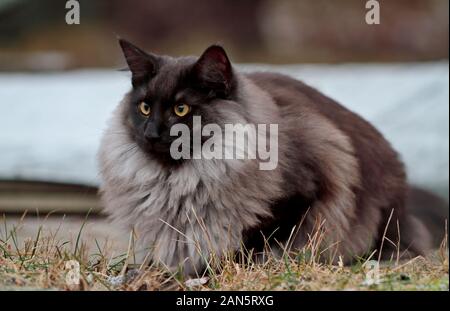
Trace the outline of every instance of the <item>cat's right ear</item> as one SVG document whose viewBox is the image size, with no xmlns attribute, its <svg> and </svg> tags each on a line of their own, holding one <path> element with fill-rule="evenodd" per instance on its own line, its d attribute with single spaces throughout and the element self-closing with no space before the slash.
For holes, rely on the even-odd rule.
<svg viewBox="0 0 450 311">
<path fill-rule="evenodd" d="M 125 58 L 129 68 L 132 74 L 132 85 L 135 87 L 147 81 L 155 75 L 157 67 L 158 60 L 157 56 L 147 53 L 142 50 L 131 43 L 123 39 L 119 39 L 119 43 L 123 52 Z"/>
<path fill-rule="evenodd" d="M 224 49 L 218 45 L 212 45 L 206 49 L 194 65 L 193 68 L 193 74 L 196 81 L 202 88 L 208 89 L 224 96 L 228 96 L 232 88 L 234 81 L 232 66 Z"/>
</svg>

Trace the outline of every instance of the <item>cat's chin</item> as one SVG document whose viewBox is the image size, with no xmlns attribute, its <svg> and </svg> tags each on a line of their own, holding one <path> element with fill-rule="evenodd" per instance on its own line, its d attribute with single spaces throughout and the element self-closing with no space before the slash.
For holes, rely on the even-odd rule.
<svg viewBox="0 0 450 311">
<path fill-rule="evenodd" d="M 172 157 L 170 153 L 170 148 L 163 145 L 156 146 L 154 145 L 152 146 L 146 146 L 145 148 L 141 148 L 149 157 L 151 160 L 155 160 L 161 164 L 165 166 L 177 166 L 182 164 L 185 160 L 183 159 L 179 159 L 177 160 Z"/>
<path fill-rule="evenodd" d="M 157 142 L 155 143 L 149 144 L 147 148 L 151 152 L 159 154 L 162 154 L 170 157 L 170 144 L 165 144 Z"/>
<path fill-rule="evenodd" d="M 176 160 L 171 157 L 170 153 L 155 153 L 154 151 L 151 155 L 153 160 L 154 160 L 158 161 L 161 165 L 174 168 L 182 165 L 187 160 L 181 159 Z"/>
</svg>

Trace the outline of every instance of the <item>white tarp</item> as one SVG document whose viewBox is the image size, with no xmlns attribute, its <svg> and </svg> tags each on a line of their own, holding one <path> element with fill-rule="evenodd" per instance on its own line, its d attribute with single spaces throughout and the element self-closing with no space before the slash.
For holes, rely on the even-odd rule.
<svg viewBox="0 0 450 311">
<path fill-rule="evenodd" d="M 0 179 L 10 179 L 54 181 L 96 185 L 98 181 L 96 153 L 102 131 L 111 112 L 130 86 L 128 73 L 111 70 L 85 70 L 71 72 L 38 74 L 0 73 Z M 448 62 L 414 64 L 328 65 L 269 66 L 248 65 L 242 66 L 245 70 L 261 69 L 281 71 L 303 80 L 372 122 L 392 143 L 402 156 L 407 165 L 410 181 L 437 191 L 448 198 L 449 166 L 449 72 Z"/>
</svg>

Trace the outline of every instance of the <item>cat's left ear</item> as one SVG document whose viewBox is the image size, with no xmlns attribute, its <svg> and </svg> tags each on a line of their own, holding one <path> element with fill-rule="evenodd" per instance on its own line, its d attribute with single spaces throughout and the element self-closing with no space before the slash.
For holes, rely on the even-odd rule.
<svg viewBox="0 0 450 311">
<path fill-rule="evenodd" d="M 217 94 L 227 96 L 231 91 L 233 83 L 233 72 L 231 64 L 225 51 L 220 45 L 212 45 L 205 50 L 193 67 L 193 73 L 196 80 L 200 87 L 213 91 Z"/>
<path fill-rule="evenodd" d="M 158 60 L 157 56 L 145 52 L 131 43 L 123 39 L 119 39 L 119 43 L 122 49 L 125 58 L 129 68 L 132 73 L 132 83 L 134 87 L 141 84 L 145 82 L 154 76 L 157 70 Z"/>
</svg>

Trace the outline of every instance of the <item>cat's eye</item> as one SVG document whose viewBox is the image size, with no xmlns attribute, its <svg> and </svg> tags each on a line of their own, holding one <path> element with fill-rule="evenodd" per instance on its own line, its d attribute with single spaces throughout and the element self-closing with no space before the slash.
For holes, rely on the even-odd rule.
<svg viewBox="0 0 450 311">
<path fill-rule="evenodd" d="M 177 116 L 182 117 L 186 115 L 190 112 L 190 106 L 186 104 L 178 104 L 174 106 L 174 111 Z"/>
<path fill-rule="evenodd" d="M 141 102 L 139 105 L 139 110 L 141 114 L 145 116 L 149 116 L 151 112 L 151 110 L 150 105 L 145 102 Z"/>
</svg>

